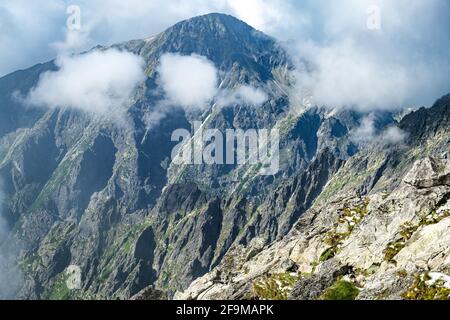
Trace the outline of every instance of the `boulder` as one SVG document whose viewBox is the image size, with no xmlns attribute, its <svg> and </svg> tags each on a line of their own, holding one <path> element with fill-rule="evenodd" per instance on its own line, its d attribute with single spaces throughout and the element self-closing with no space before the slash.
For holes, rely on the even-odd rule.
<svg viewBox="0 0 450 320">
<path fill-rule="evenodd" d="M 405 177 L 403 181 L 407 184 L 419 188 L 428 188 L 432 187 L 445 185 L 450 186 L 450 159 L 441 159 L 430 157 L 428 157 L 421 160 L 419 160 L 414 164 L 412 168 Z"/>
</svg>

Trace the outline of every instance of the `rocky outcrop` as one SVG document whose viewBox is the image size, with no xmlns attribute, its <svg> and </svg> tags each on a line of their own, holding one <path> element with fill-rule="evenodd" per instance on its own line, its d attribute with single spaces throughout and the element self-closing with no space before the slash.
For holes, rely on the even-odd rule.
<svg viewBox="0 0 450 320">
<path fill-rule="evenodd" d="M 303 215 L 288 236 L 261 250 L 255 255 L 248 255 L 254 250 L 252 244 L 248 248 L 238 247 L 229 252 L 223 263 L 207 275 L 197 280 L 185 291 L 176 295 L 176 299 L 303 299 L 438 299 L 450 297 L 446 280 L 450 271 L 450 186 L 447 180 L 449 159 L 428 157 L 414 163 L 402 182 L 390 192 L 375 192 L 366 196 L 352 195 L 343 196 L 315 205 Z"/>
<path fill-rule="evenodd" d="M 450 162 L 445 160 L 428 157 L 428 158 L 422 160 L 415 163 L 413 168 L 404 179 L 405 183 L 418 188 L 430 188 L 435 186 L 439 186 L 450 185 Z"/>
<path fill-rule="evenodd" d="M 288 299 L 307 300 L 316 300 L 329 288 L 340 279 L 345 276 L 354 276 L 354 270 L 348 266 L 344 266 L 336 259 L 330 259 L 319 266 L 316 272 L 309 277 L 305 277 L 298 281 L 289 293 Z"/>
<path fill-rule="evenodd" d="M 130 300 L 143 301 L 141 300 L 151 301 L 162 300 L 166 300 L 167 296 L 163 291 L 152 288 L 154 287 L 149 287 L 144 289 L 132 297 L 131 298 Z"/>
</svg>

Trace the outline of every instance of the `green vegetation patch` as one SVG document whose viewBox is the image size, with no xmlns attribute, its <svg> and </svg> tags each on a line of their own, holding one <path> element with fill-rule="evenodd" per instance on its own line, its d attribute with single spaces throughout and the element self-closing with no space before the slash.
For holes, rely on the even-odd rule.
<svg viewBox="0 0 450 320">
<path fill-rule="evenodd" d="M 359 293 L 359 289 L 352 283 L 341 279 L 335 282 L 332 286 L 325 290 L 325 292 L 317 299 L 322 300 L 355 300 Z"/>
<path fill-rule="evenodd" d="M 405 247 L 407 242 L 416 232 L 420 227 L 425 226 L 436 224 L 446 218 L 450 216 L 450 211 L 444 211 L 437 213 L 434 209 L 431 213 L 421 219 L 419 223 L 415 224 L 408 222 L 401 225 L 399 231 L 400 239 L 394 242 L 390 242 L 387 246 L 384 251 L 384 261 L 393 261 L 394 257 Z"/>
<path fill-rule="evenodd" d="M 357 206 L 351 209 L 349 208 L 345 208 L 341 214 L 340 214 L 338 222 L 341 223 L 348 223 L 349 227 L 349 230 L 352 231 L 356 225 L 360 223 L 363 218 L 368 215 L 368 208 L 369 200 L 366 198 L 361 206 Z"/>
<path fill-rule="evenodd" d="M 253 291 L 257 298 L 261 300 L 287 300 L 289 292 L 290 292 L 298 281 L 302 278 L 301 275 L 292 273 L 281 273 L 265 277 L 253 283 Z"/>
<path fill-rule="evenodd" d="M 320 255 L 319 262 L 323 262 L 328 260 L 334 257 L 337 253 L 337 248 L 335 247 L 331 247 L 327 249 Z"/>
<path fill-rule="evenodd" d="M 47 300 L 69 300 L 71 297 L 71 290 L 68 288 L 66 283 L 67 277 L 64 273 L 58 275 L 55 279 L 54 283 L 49 290 L 46 290 L 43 295 L 43 298 Z"/>
<path fill-rule="evenodd" d="M 432 284 L 426 284 L 431 278 L 428 273 L 426 273 L 421 275 L 417 275 L 414 282 L 410 288 L 401 296 L 408 300 L 450 300 L 450 290 L 444 286 L 445 284 L 441 279 Z"/>
<path fill-rule="evenodd" d="M 321 255 L 318 262 L 323 262 L 328 260 L 334 257 L 339 251 L 344 241 L 348 239 L 356 226 L 362 221 L 364 217 L 368 215 L 368 210 L 369 200 L 367 197 L 360 206 L 356 206 L 353 208 L 345 208 L 340 214 L 338 220 L 338 225 L 347 224 L 348 227 L 346 232 L 336 232 L 336 227 L 334 231 L 328 232 L 323 242 L 329 246 Z"/>
</svg>

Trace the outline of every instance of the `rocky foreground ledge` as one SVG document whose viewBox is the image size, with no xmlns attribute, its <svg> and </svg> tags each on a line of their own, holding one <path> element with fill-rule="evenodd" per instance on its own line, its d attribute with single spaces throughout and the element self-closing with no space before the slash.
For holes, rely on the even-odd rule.
<svg viewBox="0 0 450 320">
<path fill-rule="evenodd" d="M 365 197 L 350 195 L 314 207 L 304 214 L 294 229 L 283 239 L 265 248 L 262 241 L 254 239 L 248 247 L 238 246 L 231 250 L 220 265 L 211 272 L 195 281 L 185 292 L 176 294 L 175 299 L 366 299 L 449 299 L 450 292 L 450 159 L 428 157 L 416 162 L 400 184 L 391 192 L 380 192 Z"/>
</svg>

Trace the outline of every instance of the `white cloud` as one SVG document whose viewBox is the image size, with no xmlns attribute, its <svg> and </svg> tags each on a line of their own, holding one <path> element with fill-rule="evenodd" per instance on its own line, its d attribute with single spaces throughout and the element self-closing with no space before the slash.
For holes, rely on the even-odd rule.
<svg viewBox="0 0 450 320">
<path fill-rule="evenodd" d="M 234 90 L 221 90 L 217 100 L 218 105 L 223 107 L 235 104 L 238 105 L 242 105 L 242 104 L 250 106 L 258 107 L 264 104 L 268 100 L 268 96 L 264 90 L 260 88 L 256 88 L 252 86 L 247 85 L 243 85 Z"/>
<path fill-rule="evenodd" d="M 237 99 L 241 100 L 246 104 L 255 106 L 259 106 L 263 104 L 268 100 L 268 96 L 267 95 L 263 90 L 259 88 L 255 88 L 251 86 L 250 86 L 245 85 L 240 87 L 237 91 Z"/>
<path fill-rule="evenodd" d="M 359 126 L 355 129 L 350 132 L 350 140 L 360 146 L 363 146 L 372 142 L 375 138 L 377 134 L 377 130 L 375 126 L 375 120 L 376 118 L 374 114 L 369 114 L 361 119 Z"/>
<path fill-rule="evenodd" d="M 139 83 L 145 79 L 143 68 L 143 59 L 132 54 L 111 49 L 106 51 L 93 51 L 86 54 L 75 56 L 62 56 L 57 61 L 58 71 L 47 72 L 42 75 L 36 87 L 31 90 L 25 100 L 28 104 L 52 108 L 61 107 L 68 107 L 95 113 L 106 114 L 119 110 L 130 98 Z"/>
<path fill-rule="evenodd" d="M 350 140 L 354 143 L 361 147 L 364 147 L 370 144 L 374 143 L 384 147 L 397 146 L 401 146 L 405 141 L 407 137 L 407 133 L 402 130 L 395 125 L 391 125 L 386 128 L 381 129 L 376 127 L 377 114 L 371 113 L 362 118 L 360 121 L 360 125 L 350 132 Z"/>
<path fill-rule="evenodd" d="M 187 109 L 201 109 L 205 107 L 207 103 L 213 99 L 217 92 L 218 77 L 218 73 L 213 63 L 203 57 L 195 55 L 189 56 L 183 56 L 176 54 L 166 54 L 161 57 L 160 64 L 158 68 L 159 78 L 160 85 L 164 91 L 169 102 Z"/>
<path fill-rule="evenodd" d="M 143 120 L 144 123 L 146 127 L 146 130 L 149 131 L 153 129 L 156 126 L 160 124 L 162 120 L 166 118 L 168 114 L 168 110 L 166 107 L 168 106 L 161 105 L 157 105 L 155 109 L 144 115 Z"/>
<path fill-rule="evenodd" d="M 94 46 L 94 43 L 92 39 L 90 39 L 88 30 L 67 30 L 64 41 L 58 41 L 50 44 L 51 47 L 54 48 L 59 55 L 68 55 L 81 52 L 89 48 Z"/>
<path fill-rule="evenodd" d="M 400 145 L 404 143 L 407 137 L 407 133 L 402 130 L 396 126 L 392 126 L 388 128 L 382 133 L 381 138 L 382 142 L 386 145 Z"/>
</svg>

